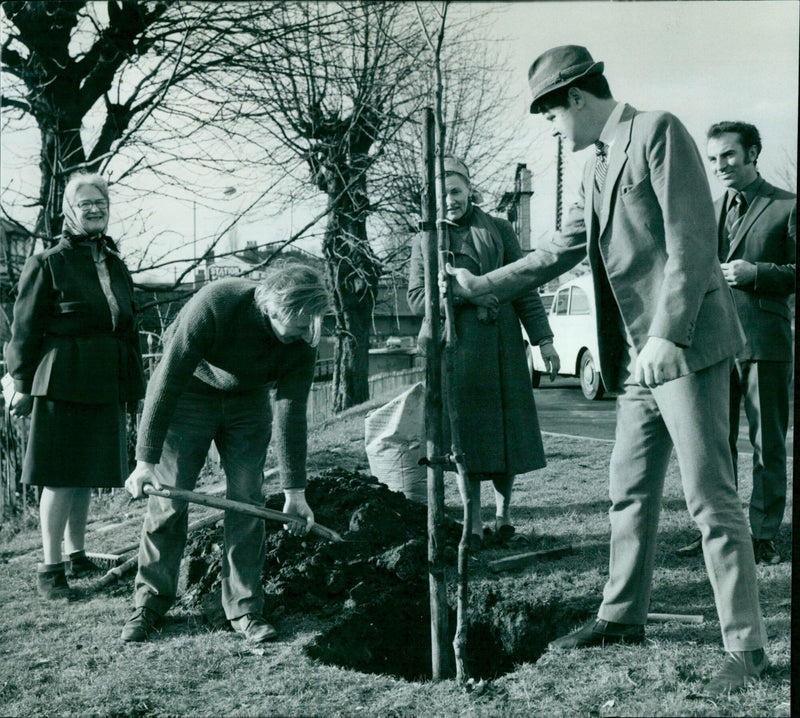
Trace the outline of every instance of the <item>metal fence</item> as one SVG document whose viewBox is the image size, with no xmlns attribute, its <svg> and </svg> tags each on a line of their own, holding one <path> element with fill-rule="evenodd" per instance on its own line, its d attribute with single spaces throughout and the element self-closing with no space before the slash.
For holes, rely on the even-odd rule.
<svg viewBox="0 0 800 718">
<path fill-rule="evenodd" d="M 34 488 L 26 490 L 21 483 L 22 468 L 29 424 L 27 419 L 18 420 L 10 418 L 4 406 L 0 411 L 0 521 L 9 511 L 13 511 L 20 505 L 26 509 L 29 502 L 35 502 L 37 498 Z"/>
</svg>

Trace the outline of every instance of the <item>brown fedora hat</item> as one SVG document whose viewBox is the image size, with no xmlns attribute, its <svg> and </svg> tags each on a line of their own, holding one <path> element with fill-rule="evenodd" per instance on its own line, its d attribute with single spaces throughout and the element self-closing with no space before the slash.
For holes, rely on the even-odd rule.
<svg viewBox="0 0 800 718">
<path fill-rule="evenodd" d="M 571 83 L 577 79 L 589 75 L 603 73 L 604 62 L 595 62 L 586 47 L 571 45 L 554 47 L 540 55 L 532 64 L 528 72 L 528 79 L 533 98 L 529 112 L 534 113 L 534 107 L 538 99 L 551 92 Z"/>
</svg>

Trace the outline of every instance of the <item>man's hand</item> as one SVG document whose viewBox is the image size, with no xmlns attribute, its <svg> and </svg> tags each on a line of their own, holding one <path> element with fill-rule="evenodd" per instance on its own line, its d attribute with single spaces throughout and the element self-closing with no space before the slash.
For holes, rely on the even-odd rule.
<svg viewBox="0 0 800 718">
<path fill-rule="evenodd" d="M 560 357 L 555 349 L 552 340 L 538 345 L 544 363 L 547 368 L 549 373 L 550 381 L 554 381 L 557 376 L 560 369 Z"/>
<path fill-rule="evenodd" d="M 450 263 L 446 263 L 445 268 L 445 273 L 455 278 L 455 281 L 450 283 L 453 292 L 453 296 L 460 296 L 471 300 L 475 297 L 490 293 L 491 287 L 487 279 L 483 276 L 475 276 L 466 269 L 456 269 Z M 439 281 L 440 292 L 444 295 L 447 290 L 448 283 L 446 276 L 440 274 Z"/>
<path fill-rule="evenodd" d="M 27 416 L 31 413 L 33 405 L 33 398 L 31 395 L 17 392 L 12 397 L 9 406 L 9 414 L 14 417 L 23 417 Z"/>
<path fill-rule="evenodd" d="M 283 526 L 291 535 L 300 536 L 306 535 L 314 524 L 314 515 L 305 498 L 305 489 L 284 489 L 285 503 L 283 509 L 284 513 L 296 515 L 298 520 Z"/>
<path fill-rule="evenodd" d="M 677 378 L 681 375 L 682 359 L 681 349 L 671 341 L 660 337 L 650 336 L 637 358 L 635 373 L 636 382 L 651 388 L 655 387 Z"/>
<path fill-rule="evenodd" d="M 161 484 L 156 473 L 155 464 L 142 461 L 137 461 L 137 465 L 133 471 L 125 481 L 125 488 L 134 500 L 144 496 L 143 488 L 145 484 L 150 484 L 157 489 L 161 489 Z"/>
<path fill-rule="evenodd" d="M 733 287 L 749 285 L 755 282 L 757 270 L 755 264 L 739 259 L 729 262 L 721 264 L 723 275 L 729 286 Z"/>
</svg>

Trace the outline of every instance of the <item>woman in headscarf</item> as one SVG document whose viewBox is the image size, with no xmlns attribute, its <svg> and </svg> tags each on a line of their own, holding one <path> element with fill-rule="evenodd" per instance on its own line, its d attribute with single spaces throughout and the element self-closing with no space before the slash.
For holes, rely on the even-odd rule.
<svg viewBox="0 0 800 718">
<path fill-rule="evenodd" d="M 455 356 L 454 399 L 459 414 L 462 445 L 470 478 L 470 489 L 473 506 L 471 544 L 473 550 L 480 548 L 483 534 L 480 504 L 481 481 L 492 481 L 495 495 L 495 533 L 502 542 L 510 539 L 515 531 L 509 516 L 511 493 L 515 475 L 545 467 L 545 459 L 520 327 L 521 320 L 533 345 L 538 345 L 553 378 L 560 366 L 545 310 L 537 293 L 532 291 L 514 302 L 498 304 L 494 296 L 477 300 L 478 304 L 456 298 L 455 303 L 455 321 L 458 343 Z M 476 205 L 468 169 L 462 161 L 448 155 L 445 159 L 446 216 L 450 223 L 449 234 L 453 265 L 480 275 L 521 258 L 522 252 L 510 222 L 488 215 Z M 412 246 L 408 294 L 409 305 L 416 314 L 425 315 L 424 275 L 420 236 Z M 449 422 L 445 419 L 445 433 L 449 434 Z"/>
<path fill-rule="evenodd" d="M 15 393 L 8 406 L 13 416 L 32 416 L 23 470 L 22 482 L 40 487 L 40 517 L 44 558 L 37 568 L 37 590 L 44 598 L 63 598 L 71 596 L 66 573 L 77 578 L 100 568 L 86 556 L 84 542 L 92 488 L 122 487 L 128 474 L 125 407 L 134 404 L 144 395 L 144 378 L 136 324 L 132 279 L 113 242 L 105 233 L 110 215 L 107 182 L 97 174 L 77 174 L 68 181 L 63 198 L 63 234 L 55 246 L 28 259 L 21 273 L 12 326 L 12 337 L 6 351 L 8 370 L 14 380 Z M 62 554 L 62 539 L 68 561 Z"/>
</svg>

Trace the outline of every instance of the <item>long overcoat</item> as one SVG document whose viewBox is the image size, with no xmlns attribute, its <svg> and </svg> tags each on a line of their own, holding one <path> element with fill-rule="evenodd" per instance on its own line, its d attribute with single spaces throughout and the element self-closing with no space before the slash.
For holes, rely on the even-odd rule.
<svg viewBox="0 0 800 718">
<path fill-rule="evenodd" d="M 545 458 L 520 326 L 521 320 L 533 345 L 552 335 L 543 305 L 536 291 L 532 291 L 514 301 L 500 304 L 496 318 L 479 318 L 485 311 L 468 302 L 460 303 L 455 307 L 455 320 L 458 344 L 455 356 L 454 386 L 467 467 L 470 474 L 519 474 L 546 466 Z M 491 216 L 472 205 L 457 227 L 450 227 L 450 240 L 454 266 L 482 274 L 521 258 L 522 252 L 512 226 L 507 221 Z M 424 315 L 424 274 L 420 236 L 413 242 L 409 273 L 408 303 L 415 314 Z M 445 420 L 445 435 L 449 434 Z"/>
</svg>

